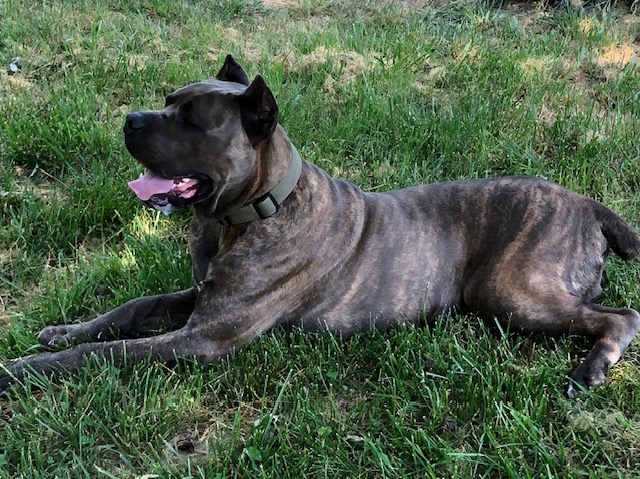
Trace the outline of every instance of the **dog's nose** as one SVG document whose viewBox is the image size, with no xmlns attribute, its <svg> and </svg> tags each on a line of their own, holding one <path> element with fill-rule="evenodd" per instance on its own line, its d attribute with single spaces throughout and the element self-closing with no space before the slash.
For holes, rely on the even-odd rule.
<svg viewBox="0 0 640 479">
<path fill-rule="evenodd" d="M 126 118 L 125 125 L 125 130 L 139 130 L 143 129 L 146 125 L 145 116 L 142 112 L 133 112 L 128 114 Z"/>
</svg>

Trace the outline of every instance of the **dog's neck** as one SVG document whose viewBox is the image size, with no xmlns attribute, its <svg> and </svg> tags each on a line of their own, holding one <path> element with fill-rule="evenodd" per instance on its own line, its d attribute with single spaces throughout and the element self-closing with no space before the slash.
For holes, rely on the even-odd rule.
<svg viewBox="0 0 640 479">
<path fill-rule="evenodd" d="M 218 221 L 225 226 L 243 224 L 268 218 L 277 212 L 281 204 L 295 188 L 301 173 L 302 160 L 299 154 L 279 125 L 276 131 L 269 140 L 262 143 L 256 149 L 256 170 L 254 179 L 249 185 L 244 196 L 246 199 L 241 202 L 242 206 L 228 212 Z"/>
<path fill-rule="evenodd" d="M 286 174 L 290 164 L 291 156 L 291 142 L 279 124 L 270 138 L 262 142 L 256 146 L 256 168 L 254 178 L 247 187 L 247 197 L 244 203 L 248 203 L 266 194 L 276 186 Z"/>
</svg>

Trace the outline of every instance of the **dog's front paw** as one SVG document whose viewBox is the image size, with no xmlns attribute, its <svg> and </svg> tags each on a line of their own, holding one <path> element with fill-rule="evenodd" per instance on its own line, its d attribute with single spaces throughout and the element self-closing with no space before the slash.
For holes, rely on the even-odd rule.
<svg viewBox="0 0 640 479">
<path fill-rule="evenodd" d="M 586 391 L 598 387 L 606 382 L 609 364 L 602 360 L 587 360 L 579 365 L 572 374 L 568 383 L 566 392 L 570 399 L 575 399 L 580 394 Z"/>
<path fill-rule="evenodd" d="M 47 326 L 40 331 L 37 336 L 38 341 L 44 346 L 58 348 L 66 348 L 74 344 L 76 339 L 73 333 L 73 325 L 63 325 L 59 326 Z"/>
</svg>

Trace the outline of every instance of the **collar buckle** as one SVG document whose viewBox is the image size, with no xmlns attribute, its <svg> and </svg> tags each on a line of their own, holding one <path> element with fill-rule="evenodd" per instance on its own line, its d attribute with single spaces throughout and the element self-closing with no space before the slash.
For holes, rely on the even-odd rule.
<svg viewBox="0 0 640 479">
<path fill-rule="evenodd" d="M 280 205 L 273 196 L 271 192 L 269 192 L 264 195 L 252 203 L 253 208 L 260 219 L 265 219 L 275 214 L 279 209 Z"/>
</svg>

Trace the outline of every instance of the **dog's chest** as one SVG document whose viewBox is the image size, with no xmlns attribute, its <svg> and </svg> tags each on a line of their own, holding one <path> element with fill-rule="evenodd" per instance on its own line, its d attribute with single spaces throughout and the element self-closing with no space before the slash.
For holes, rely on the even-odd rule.
<svg viewBox="0 0 640 479">
<path fill-rule="evenodd" d="M 217 224 L 198 221 L 195 217 L 190 226 L 189 247 L 192 260 L 192 273 L 194 285 L 197 286 L 205 281 L 206 276 L 209 264 L 218 253 L 219 249 L 219 229 Z"/>
</svg>

